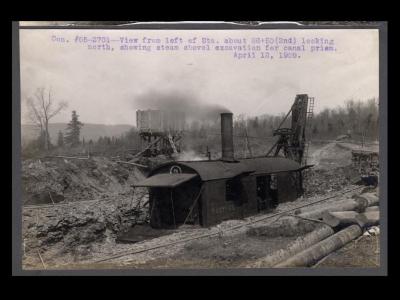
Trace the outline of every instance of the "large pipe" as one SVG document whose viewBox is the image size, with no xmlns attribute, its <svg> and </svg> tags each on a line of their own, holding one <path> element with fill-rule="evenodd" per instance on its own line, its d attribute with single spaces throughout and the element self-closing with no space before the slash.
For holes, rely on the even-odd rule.
<svg viewBox="0 0 400 300">
<path fill-rule="evenodd" d="M 305 250 L 282 262 L 274 266 L 275 268 L 290 267 L 305 267 L 310 266 L 314 264 L 327 255 L 336 250 L 342 247 L 346 244 L 355 239 L 362 234 L 362 230 L 360 226 L 356 225 L 352 225 L 348 227 L 327 238 Z"/>
<path fill-rule="evenodd" d="M 269 255 L 256 261 L 250 265 L 245 266 L 247 267 L 258 268 L 262 268 L 271 267 L 283 261 L 284 261 L 308 248 L 334 234 L 334 230 L 327 225 L 322 225 L 313 231 L 303 236 L 298 237 L 295 241 L 290 244 L 285 248 L 277 250 Z"/>
<path fill-rule="evenodd" d="M 231 162 L 235 161 L 234 157 L 233 138 L 233 114 L 231 113 L 221 113 L 221 129 L 222 151 L 222 160 L 225 161 Z"/>
</svg>

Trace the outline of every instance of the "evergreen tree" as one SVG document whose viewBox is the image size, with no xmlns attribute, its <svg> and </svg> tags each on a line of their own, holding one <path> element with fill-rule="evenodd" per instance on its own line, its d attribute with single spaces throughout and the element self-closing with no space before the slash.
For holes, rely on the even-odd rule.
<svg viewBox="0 0 400 300">
<path fill-rule="evenodd" d="M 72 147 L 76 146 L 80 144 L 80 132 L 81 128 L 84 124 L 79 121 L 78 118 L 79 117 L 76 112 L 77 111 L 72 111 L 72 118 L 70 122 L 68 123 L 67 128 L 67 133 L 65 137 L 65 143 Z"/>
<path fill-rule="evenodd" d="M 63 147 L 64 145 L 64 136 L 62 132 L 63 131 L 59 131 L 58 135 L 58 139 L 57 143 L 58 147 Z"/>
</svg>

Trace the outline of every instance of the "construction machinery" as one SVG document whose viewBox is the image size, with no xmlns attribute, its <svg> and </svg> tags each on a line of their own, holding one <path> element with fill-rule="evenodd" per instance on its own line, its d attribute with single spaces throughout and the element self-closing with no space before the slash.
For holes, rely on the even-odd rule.
<svg viewBox="0 0 400 300">
<path fill-rule="evenodd" d="M 141 144 L 140 145 L 141 151 L 136 155 L 148 156 L 156 156 L 161 154 L 170 155 L 179 153 L 181 148 L 181 142 L 185 124 L 185 113 L 177 111 L 153 110 L 137 110 L 136 114 L 137 126 L 139 130 L 140 140 Z"/>
<path fill-rule="evenodd" d="M 297 94 L 293 104 L 289 111 L 274 132 L 273 135 L 278 137 L 278 139 L 265 156 L 279 156 L 280 152 L 283 152 L 284 157 L 294 160 L 302 165 L 306 165 L 309 145 L 309 137 L 311 133 L 311 125 L 313 116 L 314 102 L 314 98 L 310 97 L 306 94 Z M 291 127 L 283 127 L 283 126 L 290 115 L 291 115 Z"/>
</svg>

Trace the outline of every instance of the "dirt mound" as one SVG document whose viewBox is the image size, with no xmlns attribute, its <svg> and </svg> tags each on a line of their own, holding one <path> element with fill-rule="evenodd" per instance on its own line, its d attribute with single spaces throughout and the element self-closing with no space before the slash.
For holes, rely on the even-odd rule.
<svg viewBox="0 0 400 300">
<path fill-rule="evenodd" d="M 144 178 L 143 174 L 137 167 L 126 164 L 120 164 L 112 161 L 106 158 L 95 157 L 86 160 L 54 158 L 50 159 L 28 160 L 23 161 L 22 166 L 22 198 L 24 204 L 36 204 L 69 201 L 91 200 L 101 198 L 108 198 L 113 196 L 127 194 L 132 191 L 132 184 Z"/>
<path fill-rule="evenodd" d="M 179 266 L 195 268 L 204 267 L 212 268 L 235 267 L 240 267 L 252 260 L 260 258 L 273 251 L 288 245 L 294 238 L 290 237 L 280 237 L 276 238 L 258 237 L 250 236 L 245 233 L 222 236 L 193 241 L 189 243 L 176 255 L 169 259 L 175 263 L 173 265 L 179 264 Z"/>
<path fill-rule="evenodd" d="M 251 228 L 247 230 L 247 235 L 252 236 L 258 236 L 274 238 L 279 237 L 291 237 L 296 236 L 303 235 L 312 231 L 316 229 L 317 223 L 315 222 L 309 221 L 293 217 L 284 217 L 273 223 L 265 226 L 260 226 Z"/>
</svg>

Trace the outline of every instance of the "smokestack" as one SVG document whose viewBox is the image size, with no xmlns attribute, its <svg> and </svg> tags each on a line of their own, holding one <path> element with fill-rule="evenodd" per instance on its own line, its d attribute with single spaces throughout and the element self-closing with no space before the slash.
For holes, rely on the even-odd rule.
<svg viewBox="0 0 400 300">
<path fill-rule="evenodd" d="M 233 138 L 233 114 L 231 113 L 221 113 L 221 130 L 222 152 L 222 160 L 225 161 L 229 162 L 233 162 L 235 161 L 234 157 Z"/>
</svg>

